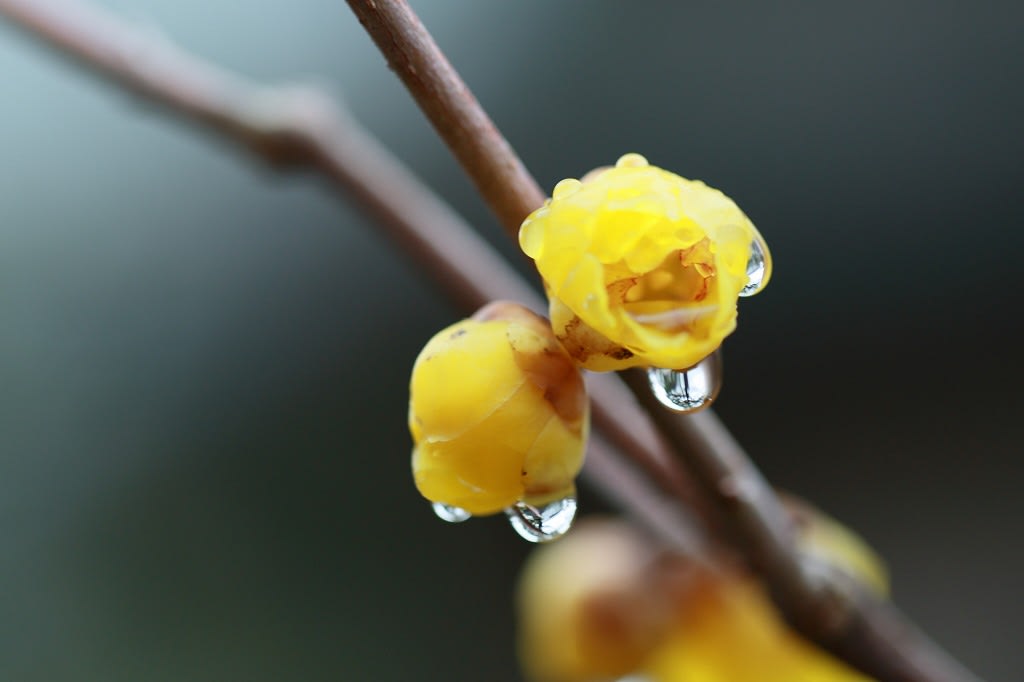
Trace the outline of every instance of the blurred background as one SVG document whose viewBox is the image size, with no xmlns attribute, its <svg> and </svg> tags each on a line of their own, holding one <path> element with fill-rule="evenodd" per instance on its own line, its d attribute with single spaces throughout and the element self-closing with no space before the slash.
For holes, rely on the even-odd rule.
<svg viewBox="0 0 1024 682">
<path fill-rule="evenodd" d="M 436 520 L 411 485 L 405 424 L 407 374 L 422 342 L 461 315 L 357 210 L 311 178 L 274 176 L 225 146 L 124 96 L 53 56 L 0 21 L 0 676 L 10 680 L 518 680 L 513 643 L 513 582 L 528 548 L 497 518 L 450 526 Z M 544 187 L 637 150 L 654 163 L 725 189 L 752 218 L 773 247 L 776 274 L 765 294 L 742 302 L 740 331 L 725 343 L 727 374 L 719 412 L 774 482 L 808 497 L 862 533 L 891 562 L 896 600 L 954 654 L 987 679 L 1010 679 L 1024 669 L 1021 575 L 1024 571 L 1024 406 L 1020 335 L 1024 181 L 1023 4 L 1012 2 L 704 3 L 414 2 L 430 29 Z M 121 0 L 109 6 L 205 57 L 265 82 L 311 80 L 346 98 L 352 111 L 511 258 L 517 254 L 341 1 Z M 602 502 L 583 490 L 583 513 L 601 509 Z"/>
</svg>

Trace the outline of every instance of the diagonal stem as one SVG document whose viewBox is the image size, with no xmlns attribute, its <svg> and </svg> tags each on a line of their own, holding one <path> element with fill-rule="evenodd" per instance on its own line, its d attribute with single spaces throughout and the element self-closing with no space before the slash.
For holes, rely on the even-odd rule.
<svg viewBox="0 0 1024 682">
<path fill-rule="evenodd" d="M 349 2 L 351 8 L 435 128 L 509 233 L 515 236 L 524 217 L 538 207 L 545 198 L 544 193 L 429 34 L 419 19 L 404 2 Z"/>
</svg>

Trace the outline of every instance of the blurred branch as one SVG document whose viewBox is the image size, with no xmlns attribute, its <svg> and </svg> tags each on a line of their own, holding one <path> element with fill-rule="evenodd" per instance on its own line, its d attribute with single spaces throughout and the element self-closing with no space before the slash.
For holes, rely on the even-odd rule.
<svg viewBox="0 0 1024 682">
<path fill-rule="evenodd" d="M 468 312 L 496 299 L 513 299 L 543 311 L 545 303 L 528 283 L 456 214 L 386 149 L 323 93 L 304 86 L 269 87 L 257 85 L 186 53 L 175 46 L 89 3 L 60 0 L 0 0 L 0 12 L 29 34 L 42 39 L 78 65 L 190 122 L 200 124 L 279 170 L 306 170 L 319 174 L 336 189 L 352 197 L 406 253 L 428 271 L 451 299 Z M 691 511 L 675 503 L 680 498 L 692 500 L 693 492 L 681 467 L 624 387 L 611 376 L 590 377 L 594 424 L 617 446 L 613 449 L 600 439 L 593 439 L 584 473 L 604 495 L 663 538 L 700 561 L 707 551 L 701 525 L 693 521 Z"/>
<path fill-rule="evenodd" d="M 717 519 L 730 533 L 733 544 L 766 583 L 781 610 L 799 632 L 866 673 L 888 682 L 974 681 L 975 677 L 904 620 L 895 609 L 811 569 L 797 551 L 791 526 L 778 498 L 741 447 L 711 412 L 682 418 L 666 412 L 653 398 L 640 372 L 631 372 L 627 379 L 637 399 L 642 402 L 695 480 Z M 501 136 L 405 0 L 347 0 L 354 13 L 468 173 L 514 238 L 523 219 L 543 202 L 535 181 L 524 172 L 522 163 Z M 602 420 L 620 426 L 616 414 L 603 414 Z"/>
<path fill-rule="evenodd" d="M 182 51 L 174 45 L 89 3 L 63 0 L 0 0 L 0 12 L 29 33 L 46 41 L 74 63 L 161 107 L 167 112 L 204 126 L 278 170 L 305 170 L 318 173 L 369 211 L 401 246 L 421 260 L 458 303 L 469 310 L 495 298 L 537 299 L 537 295 L 468 225 L 326 95 L 310 87 L 299 85 L 272 87 L 255 84 Z"/>
</svg>

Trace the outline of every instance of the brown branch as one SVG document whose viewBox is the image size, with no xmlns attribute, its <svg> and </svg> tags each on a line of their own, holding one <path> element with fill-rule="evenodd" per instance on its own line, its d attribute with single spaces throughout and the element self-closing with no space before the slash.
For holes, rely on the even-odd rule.
<svg viewBox="0 0 1024 682">
<path fill-rule="evenodd" d="M 542 311 L 545 305 L 534 289 L 454 212 L 387 150 L 321 93 L 301 86 L 271 87 L 257 85 L 186 53 L 165 41 L 161 41 L 92 4 L 59 0 L 0 0 L 0 14 L 88 70 L 188 121 L 202 125 L 279 170 L 307 170 L 317 173 L 372 215 L 387 235 L 430 274 L 467 313 L 495 299 L 513 299 Z M 607 497 L 665 539 L 698 558 L 707 550 L 699 524 L 686 520 L 687 510 L 665 502 L 693 496 L 684 473 L 626 389 L 612 377 L 595 375 L 590 383 L 595 427 L 605 433 L 616 450 L 595 439 L 584 473 Z"/>
<path fill-rule="evenodd" d="M 890 604 L 876 599 L 842 577 L 797 552 L 789 517 L 775 493 L 738 442 L 710 409 L 685 417 L 665 410 L 651 393 L 645 372 L 635 369 L 622 374 L 634 395 L 672 444 L 730 532 L 733 542 L 768 586 L 778 606 L 796 630 L 845 661 L 882 681 L 969 681 L 978 679 L 916 628 Z"/>
<path fill-rule="evenodd" d="M 893 608 L 856 591 L 843 589 L 823 573 L 810 570 L 797 551 L 788 519 L 775 495 L 746 454 L 710 411 L 684 418 L 668 414 L 653 399 L 642 375 L 633 371 L 627 381 L 687 467 L 738 550 L 766 583 L 779 607 L 799 632 L 868 674 L 893 682 L 932 682 L 976 679 L 906 622 Z M 405 0 L 347 0 L 355 14 L 468 173 L 477 180 L 481 192 L 514 236 L 522 219 L 541 204 L 533 179 L 521 172 L 522 164 L 500 136 Z M 618 425 L 614 414 L 605 414 L 602 402 L 601 417 Z M 477 132 L 481 135 L 476 143 L 464 138 Z M 517 169 L 502 177 L 496 169 Z M 488 144 L 496 138 L 501 144 Z"/>
<path fill-rule="evenodd" d="M 456 302 L 469 311 L 497 297 L 542 303 L 537 295 L 465 222 L 375 140 L 320 91 L 304 86 L 267 87 L 255 84 L 201 60 L 89 3 L 58 0 L 0 0 L 0 13 L 90 71 L 160 106 L 167 112 L 202 125 L 237 144 L 239 148 L 280 170 L 309 170 L 324 176 L 334 187 L 349 194 L 374 217 L 403 248 L 420 259 Z"/>
<path fill-rule="evenodd" d="M 435 128 L 509 233 L 515 238 L 523 218 L 543 202 L 545 195 L 417 17 L 403 2 L 348 2 L 353 11 Z"/>
</svg>

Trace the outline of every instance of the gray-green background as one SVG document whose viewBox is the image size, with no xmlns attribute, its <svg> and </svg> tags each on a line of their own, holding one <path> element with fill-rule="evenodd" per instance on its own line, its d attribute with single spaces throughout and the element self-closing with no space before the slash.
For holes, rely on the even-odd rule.
<svg viewBox="0 0 1024 682">
<path fill-rule="evenodd" d="M 404 419 L 408 370 L 422 341 L 460 314 L 352 208 L 313 180 L 272 176 L 226 148 L 85 77 L 0 23 L 0 680 L 87 680 L 516 680 L 511 607 L 513 579 L 527 548 L 496 518 L 453 527 L 435 521 L 411 485 Z M 742 303 L 740 331 L 726 343 L 727 380 L 719 411 L 775 482 L 804 494 L 860 530 L 891 562 L 897 600 L 955 653 L 989 679 L 1013 679 L 1024 667 L 1022 649 L 1024 369 L 1020 349 L 1024 95 L 1021 4 L 960 2 L 747 3 L 417 2 L 426 23 L 545 187 L 634 150 L 673 170 L 723 188 L 752 216 L 774 249 L 777 275 L 764 295 Z M 111 6 L 200 54 L 262 80 L 312 79 L 345 96 L 354 112 L 512 258 L 505 238 L 340 0 L 275 3 L 246 0 L 120 0 Z M 584 513 L 601 504 L 584 490 Z"/>
</svg>

